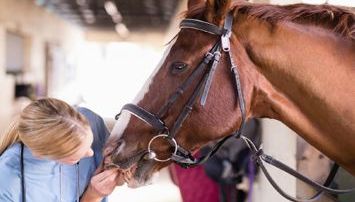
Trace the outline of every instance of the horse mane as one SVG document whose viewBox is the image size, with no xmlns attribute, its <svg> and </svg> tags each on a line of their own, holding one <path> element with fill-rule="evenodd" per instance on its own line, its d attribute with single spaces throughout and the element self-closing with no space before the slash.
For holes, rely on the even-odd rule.
<svg viewBox="0 0 355 202">
<path fill-rule="evenodd" d="M 325 28 L 330 30 L 346 39 L 355 40 L 355 14 L 354 9 L 329 5 L 326 4 L 320 5 L 300 4 L 284 5 L 285 6 L 277 5 L 259 4 L 243 3 L 237 2 L 232 5 L 231 9 L 235 11 L 236 14 L 244 14 L 251 18 L 257 18 L 268 22 L 274 24 L 278 22 L 289 21 L 301 24 L 311 24 Z M 186 12 L 185 16 L 189 17 L 201 15 L 205 10 L 205 6 L 200 4 Z"/>
</svg>

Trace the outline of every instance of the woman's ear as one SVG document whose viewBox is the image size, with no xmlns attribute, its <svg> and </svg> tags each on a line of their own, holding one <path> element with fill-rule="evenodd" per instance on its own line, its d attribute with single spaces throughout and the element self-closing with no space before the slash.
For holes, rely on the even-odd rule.
<svg viewBox="0 0 355 202">
<path fill-rule="evenodd" d="M 205 16 L 208 22 L 213 23 L 219 26 L 220 25 L 222 24 L 227 13 L 229 9 L 231 4 L 231 0 L 207 0 L 206 5 L 206 11 Z"/>
</svg>

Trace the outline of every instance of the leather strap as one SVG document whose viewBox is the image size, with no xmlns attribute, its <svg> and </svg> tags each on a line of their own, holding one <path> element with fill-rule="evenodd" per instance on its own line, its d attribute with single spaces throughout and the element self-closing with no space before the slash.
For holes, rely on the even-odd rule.
<svg viewBox="0 0 355 202">
<path fill-rule="evenodd" d="M 124 105 L 121 111 L 125 110 L 134 115 L 138 118 L 154 127 L 158 132 L 166 132 L 167 128 L 165 124 L 160 118 L 155 115 L 136 105 L 132 104 L 127 104 L 125 105 Z"/>
<path fill-rule="evenodd" d="M 211 86 L 214 74 L 217 67 L 219 63 L 221 55 L 219 48 L 218 46 L 218 48 L 213 54 L 213 61 L 211 67 L 209 71 L 208 76 L 205 83 L 203 92 L 201 96 L 201 102 L 200 102 L 202 106 L 204 106 L 206 102 L 208 96 L 209 90 Z"/>
<path fill-rule="evenodd" d="M 184 19 L 180 24 L 180 29 L 188 28 L 197 30 L 211 34 L 218 35 L 220 36 L 221 35 L 224 33 L 224 29 L 222 29 L 219 27 L 213 24 L 203 21 L 196 19 Z"/>
<path fill-rule="evenodd" d="M 174 138 L 178 131 L 181 127 L 183 123 L 188 116 L 191 112 L 192 108 L 201 92 L 203 88 L 204 85 L 205 87 L 209 76 L 209 73 L 207 73 L 212 71 L 211 69 L 206 73 L 205 73 L 192 94 L 189 99 L 187 103 L 185 105 L 182 111 L 177 118 L 170 132 L 170 137 Z M 215 61 L 214 56 L 215 58 L 215 54 L 212 54 L 219 48 L 219 44 L 217 42 L 217 44 L 213 46 L 213 47 L 206 56 L 210 57 L 211 54 L 212 56 L 213 61 Z"/>
<path fill-rule="evenodd" d="M 332 189 L 328 187 L 333 180 L 339 167 L 337 164 L 334 164 L 324 184 L 322 185 L 310 179 L 294 170 L 288 166 L 268 155 L 264 154 L 263 149 L 258 149 L 252 141 L 248 138 L 244 136 L 240 136 L 244 141 L 252 152 L 255 160 L 270 183 L 275 189 L 279 194 L 291 201 L 298 202 L 309 202 L 317 200 L 320 195 L 324 192 L 332 194 L 342 194 L 351 192 L 355 191 L 355 189 L 346 189 L 342 190 L 338 189 Z M 264 165 L 263 161 L 289 174 L 306 183 L 314 188 L 319 191 L 316 194 L 309 198 L 299 198 L 293 197 L 284 192 L 277 184 L 273 179 L 268 171 Z"/>
<path fill-rule="evenodd" d="M 173 104 L 174 104 L 178 97 L 181 96 L 192 83 L 194 81 L 197 79 L 197 76 L 203 74 L 203 71 L 205 71 L 206 66 L 209 64 L 213 57 L 213 50 L 215 50 L 217 44 L 215 44 L 215 46 L 207 53 L 202 61 L 198 66 L 181 85 L 182 86 L 179 86 L 175 92 L 171 95 L 166 103 L 159 111 L 158 114 L 158 116 L 162 118 L 168 111 L 172 105 Z"/>
</svg>

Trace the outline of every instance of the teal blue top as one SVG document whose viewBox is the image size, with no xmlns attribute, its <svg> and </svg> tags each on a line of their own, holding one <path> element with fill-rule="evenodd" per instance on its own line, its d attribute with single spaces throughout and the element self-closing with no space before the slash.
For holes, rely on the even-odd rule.
<svg viewBox="0 0 355 202">
<path fill-rule="evenodd" d="M 82 195 L 90 181 L 91 177 L 96 169 L 102 161 L 102 150 L 109 133 L 101 117 L 88 109 L 83 108 L 76 109 L 87 118 L 90 124 L 94 136 L 94 140 L 92 146 L 94 153 L 93 157 L 84 158 L 74 165 L 66 165 L 58 163 L 52 160 L 39 159 L 33 156 L 30 150 L 24 146 L 23 160 L 24 158 L 24 168 L 25 186 L 26 202 L 58 202 L 56 201 L 72 202 L 76 201 L 77 197 Z M 22 198 L 21 187 L 21 175 L 20 164 L 21 144 L 17 143 L 7 149 L 0 157 L 0 201 L 5 202 L 10 201 L 21 202 Z M 107 198 L 101 201 L 106 202 Z"/>
</svg>

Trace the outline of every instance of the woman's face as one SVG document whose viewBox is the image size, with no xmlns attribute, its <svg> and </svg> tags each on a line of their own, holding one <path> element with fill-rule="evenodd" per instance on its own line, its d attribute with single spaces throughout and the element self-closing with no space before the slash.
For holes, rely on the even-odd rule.
<svg viewBox="0 0 355 202">
<path fill-rule="evenodd" d="M 91 147 L 91 146 L 93 142 L 93 135 L 91 131 L 91 129 L 90 128 L 87 134 L 84 138 L 82 143 L 77 151 L 71 155 L 64 158 L 58 159 L 56 159 L 57 162 L 70 165 L 76 164 L 76 163 L 83 158 L 92 156 L 94 153 Z"/>
</svg>

